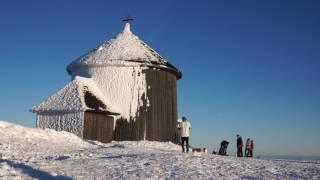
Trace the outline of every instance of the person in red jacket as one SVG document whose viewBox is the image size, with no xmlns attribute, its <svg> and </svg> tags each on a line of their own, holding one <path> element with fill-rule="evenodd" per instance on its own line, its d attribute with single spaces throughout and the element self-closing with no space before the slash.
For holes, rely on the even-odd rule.
<svg viewBox="0 0 320 180">
<path fill-rule="evenodd" d="M 249 142 L 248 147 L 249 145 L 248 152 L 248 157 L 253 157 L 253 152 L 254 146 L 253 139 L 250 139 Z"/>
<path fill-rule="evenodd" d="M 245 155 L 247 157 L 253 157 L 253 140 L 250 138 L 248 138 L 246 142 L 246 145 L 245 150 L 246 148 Z"/>
<path fill-rule="evenodd" d="M 250 146 L 249 142 L 250 144 L 250 138 L 247 138 L 245 148 L 245 157 L 249 157 L 249 152 Z"/>
</svg>

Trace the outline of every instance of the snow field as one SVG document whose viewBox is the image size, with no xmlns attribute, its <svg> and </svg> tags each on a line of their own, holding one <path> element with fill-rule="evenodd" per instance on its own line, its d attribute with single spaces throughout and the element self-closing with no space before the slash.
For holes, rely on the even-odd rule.
<svg viewBox="0 0 320 180">
<path fill-rule="evenodd" d="M 94 141 L 85 141 L 70 133 L 64 132 L 57 132 L 53 130 L 45 130 L 28 128 L 0 121 L 0 151 L 2 155 L 0 162 L 0 179 L 320 179 L 320 161 L 289 161 L 279 160 L 275 161 L 244 158 L 229 157 L 207 154 L 203 154 L 195 156 L 191 153 L 181 153 L 180 147 L 170 142 L 152 142 L 148 141 L 132 142 L 114 142 L 105 144 Z"/>
</svg>

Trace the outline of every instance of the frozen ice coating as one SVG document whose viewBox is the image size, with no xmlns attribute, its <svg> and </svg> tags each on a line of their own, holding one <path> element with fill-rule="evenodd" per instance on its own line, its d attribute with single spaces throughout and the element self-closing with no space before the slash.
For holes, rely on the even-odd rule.
<svg viewBox="0 0 320 180">
<path fill-rule="evenodd" d="M 167 65 L 167 61 L 163 58 L 154 50 L 132 33 L 130 29 L 130 24 L 126 23 L 123 31 L 118 34 L 115 38 L 109 40 L 104 43 L 78 59 L 73 62 L 67 67 L 68 71 L 72 71 L 76 66 L 83 65 L 93 66 L 102 65 L 131 65 L 135 64 L 140 63 L 148 64 Z"/>
<path fill-rule="evenodd" d="M 176 68 L 171 65 L 154 50 L 132 33 L 130 29 L 130 24 L 126 22 L 124 29 L 114 38 L 109 40 L 73 62 L 67 67 L 68 73 L 74 77 L 77 76 L 90 77 L 97 85 L 97 86 L 112 105 L 114 107 L 119 110 L 121 115 L 119 117 L 129 120 L 134 120 L 138 114 L 139 108 L 145 105 L 147 108 L 149 105 L 149 100 L 147 94 L 146 74 L 143 71 L 149 67 L 156 67 L 164 69 L 168 69 L 179 72 Z"/>
<path fill-rule="evenodd" d="M 132 33 L 130 29 L 130 23 L 126 22 L 128 23 L 125 23 L 125 27 L 124 28 L 123 33 Z"/>
<path fill-rule="evenodd" d="M 101 111 L 117 112 L 117 110 L 113 109 L 97 86 L 92 79 L 77 76 L 74 80 L 69 83 L 64 87 L 53 95 L 43 102 L 36 106 L 32 107 L 31 111 L 40 113 L 43 112 L 76 112 L 89 110 L 93 108 L 88 106 L 85 102 L 85 96 L 87 92 L 88 92 L 94 96 L 103 103 L 104 107 L 99 107 Z"/>
<path fill-rule="evenodd" d="M 89 68 L 88 71 L 91 76 L 92 80 L 96 82 L 97 86 L 101 89 L 107 99 L 111 102 L 113 107 L 119 110 L 122 118 L 129 120 L 130 118 L 134 120 L 140 107 L 141 107 L 146 103 L 148 103 L 147 96 L 146 76 L 143 72 L 144 67 L 118 67 L 111 66 L 107 67 L 103 67 Z"/>
<path fill-rule="evenodd" d="M 134 120 L 138 113 L 140 107 L 145 105 L 147 108 L 149 105 L 149 100 L 147 96 L 147 90 L 146 77 L 144 70 L 149 66 L 178 71 L 163 58 L 154 50 L 132 33 L 130 29 L 130 25 L 127 21 L 123 30 L 114 38 L 109 40 L 73 62 L 66 68 L 74 80 L 68 84 L 62 89 L 41 104 L 32 108 L 32 112 L 57 111 L 73 111 L 78 112 L 90 109 L 84 101 L 84 88 L 89 88 L 90 93 L 91 92 L 107 106 L 102 110 L 117 112 L 121 115 L 117 118 L 124 118 L 128 120 Z"/>
<path fill-rule="evenodd" d="M 147 93 L 146 76 L 143 70 L 147 67 L 142 67 L 134 66 L 130 67 L 105 66 L 101 67 L 84 67 L 75 69 L 73 73 L 76 77 L 81 76 L 91 76 L 90 81 L 91 83 L 96 85 L 95 88 L 100 95 L 99 97 L 105 97 L 106 103 L 113 104 L 108 107 L 112 107 L 113 112 L 117 112 L 121 114 L 117 118 L 123 118 L 129 120 L 131 119 L 134 120 L 140 107 L 146 105 L 147 107 L 149 101 L 147 97 Z M 88 80 L 88 78 L 84 78 Z"/>
<path fill-rule="evenodd" d="M 109 40 L 72 62 L 67 66 L 67 70 L 71 78 L 71 82 L 43 102 L 31 108 L 31 111 L 37 114 L 37 127 L 42 128 L 51 128 L 60 131 L 66 131 L 71 132 L 83 138 L 88 139 L 98 140 L 102 142 L 109 142 L 112 140 L 139 140 L 174 141 L 176 140 L 175 132 L 177 111 L 177 90 L 176 81 L 181 78 L 181 72 L 131 32 L 129 23 L 127 22 L 124 27 L 123 31 L 117 34 L 116 37 Z M 157 124 L 158 126 L 150 125 Z"/>
<path fill-rule="evenodd" d="M 37 117 L 37 127 L 43 129 L 49 128 L 50 129 L 54 129 L 58 131 L 65 131 L 70 132 L 80 137 L 83 137 L 83 129 L 84 129 L 82 120 L 84 116 L 84 112 L 69 112 L 64 114 L 58 113 L 38 114 Z"/>
</svg>

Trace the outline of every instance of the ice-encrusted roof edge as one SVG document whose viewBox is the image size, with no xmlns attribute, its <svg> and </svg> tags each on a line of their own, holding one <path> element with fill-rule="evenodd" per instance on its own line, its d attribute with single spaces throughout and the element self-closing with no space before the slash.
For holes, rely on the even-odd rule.
<svg viewBox="0 0 320 180">
<path fill-rule="evenodd" d="M 95 111 L 106 112 L 117 115 L 119 111 L 113 108 L 108 102 L 104 95 L 96 85 L 92 79 L 83 77 L 76 76 L 75 78 L 61 89 L 51 96 L 46 100 L 42 102 L 38 105 L 31 107 L 30 111 L 34 113 L 44 113 L 67 112 L 71 112 L 90 111 L 88 110 Z M 105 108 L 101 109 L 94 109 L 87 106 L 85 100 L 85 91 L 89 92 L 104 104 Z"/>
<path fill-rule="evenodd" d="M 147 66 L 167 70 L 173 73 L 180 79 L 182 75 L 181 71 L 170 63 L 158 53 L 135 35 L 131 32 L 129 23 L 126 23 L 124 28 L 122 32 L 118 33 L 116 37 L 109 40 L 103 43 L 94 49 L 70 63 L 67 67 L 68 74 L 72 74 L 73 69 L 81 67 L 90 67 L 113 66 Z"/>
</svg>

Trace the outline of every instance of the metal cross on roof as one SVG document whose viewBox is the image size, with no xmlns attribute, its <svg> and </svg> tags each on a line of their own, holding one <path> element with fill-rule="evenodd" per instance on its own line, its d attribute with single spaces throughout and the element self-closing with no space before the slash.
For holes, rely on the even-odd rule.
<svg viewBox="0 0 320 180">
<path fill-rule="evenodd" d="M 122 20 L 125 22 L 129 22 L 133 20 L 134 19 L 129 17 L 129 16 L 127 17 L 125 17 L 127 18 Z"/>
</svg>

